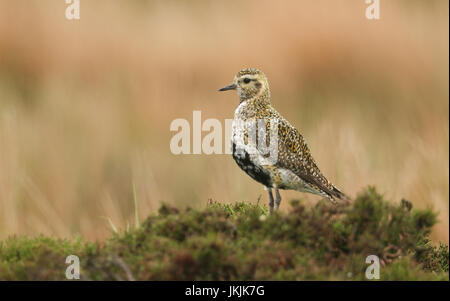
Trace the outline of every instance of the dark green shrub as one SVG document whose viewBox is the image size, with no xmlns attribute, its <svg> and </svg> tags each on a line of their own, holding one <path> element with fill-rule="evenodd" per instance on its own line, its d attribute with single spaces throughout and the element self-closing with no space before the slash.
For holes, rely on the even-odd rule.
<svg viewBox="0 0 450 301">
<path fill-rule="evenodd" d="M 315 280 L 365 280 L 366 260 L 367 255 L 377 255 L 381 261 L 380 275 L 382 280 L 448 280 L 449 249 L 446 245 L 432 246 L 428 236 L 436 220 L 436 214 L 430 210 L 415 210 L 409 202 L 404 200 L 398 205 L 388 202 L 372 188 L 368 188 L 350 204 L 335 206 L 324 200 L 309 209 L 299 201 L 292 201 L 289 213 L 279 212 L 266 217 L 267 210 L 262 206 L 244 203 L 226 204 L 210 202 L 204 210 L 187 209 L 182 210 L 166 205 L 162 206 L 157 214 L 150 216 L 136 229 L 116 234 L 103 243 L 85 243 L 79 239 L 71 241 L 40 237 L 34 238 L 12 237 L 0 243 L 0 280 L 30 280 L 65 279 L 65 257 L 72 254 L 80 257 L 82 279 L 101 280 Z"/>
</svg>

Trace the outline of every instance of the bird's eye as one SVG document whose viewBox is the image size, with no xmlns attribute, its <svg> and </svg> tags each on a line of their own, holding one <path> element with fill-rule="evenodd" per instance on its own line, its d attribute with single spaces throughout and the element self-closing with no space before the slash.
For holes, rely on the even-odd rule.
<svg viewBox="0 0 450 301">
<path fill-rule="evenodd" d="M 252 80 L 249 78 L 245 78 L 244 77 L 243 82 L 247 84 L 248 83 Z"/>
</svg>

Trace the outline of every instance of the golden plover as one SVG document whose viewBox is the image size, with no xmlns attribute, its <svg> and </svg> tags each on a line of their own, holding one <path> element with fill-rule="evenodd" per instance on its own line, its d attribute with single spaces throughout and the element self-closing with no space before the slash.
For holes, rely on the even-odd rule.
<svg viewBox="0 0 450 301">
<path fill-rule="evenodd" d="M 275 110 L 270 101 L 270 92 L 267 78 L 264 73 L 256 69 L 248 68 L 237 73 L 232 83 L 218 91 L 236 90 L 241 101 L 235 112 L 232 133 L 232 153 L 234 159 L 241 169 L 258 182 L 264 185 L 269 195 L 269 213 L 278 210 L 281 200 L 279 189 L 294 190 L 324 196 L 334 203 L 336 198 L 347 201 L 348 197 L 340 191 L 329 181 L 323 176 L 316 164 L 303 137 L 298 130 L 294 127 Z M 260 125 L 264 125 L 264 133 L 260 136 L 261 130 Z M 272 149 L 266 145 L 273 143 L 276 148 Z M 272 187 L 275 191 L 276 197 L 274 202 Z M 258 129 L 252 129 L 252 125 Z M 262 146 L 258 145 L 258 139 Z"/>
</svg>

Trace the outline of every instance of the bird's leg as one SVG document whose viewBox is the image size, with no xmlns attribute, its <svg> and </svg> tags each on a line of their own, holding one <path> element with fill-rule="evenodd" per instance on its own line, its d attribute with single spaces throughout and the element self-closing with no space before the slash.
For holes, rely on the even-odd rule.
<svg viewBox="0 0 450 301">
<path fill-rule="evenodd" d="M 269 214 L 272 214 L 274 207 L 274 200 L 272 192 L 272 189 L 268 187 L 267 186 L 267 190 L 269 195 Z"/>
<path fill-rule="evenodd" d="M 281 196 L 279 192 L 278 188 L 275 188 L 276 199 L 275 200 L 275 210 L 276 212 L 279 208 L 279 206 L 281 202 Z"/>
</svg>

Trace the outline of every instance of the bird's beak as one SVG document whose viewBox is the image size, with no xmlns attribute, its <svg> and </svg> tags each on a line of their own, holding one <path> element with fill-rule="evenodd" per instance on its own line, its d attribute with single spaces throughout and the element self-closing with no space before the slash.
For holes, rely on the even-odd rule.
<svg viewBox="0 0 450 301">
<path fill-rule="evenodd" d="M 217 91 L 224 91 L 231 90 L 235 90 L 237 86 L 235 85 L 237 84 L 232 83 L 234 84 L 231 84 L 220 89 Z"/>
</svg>

